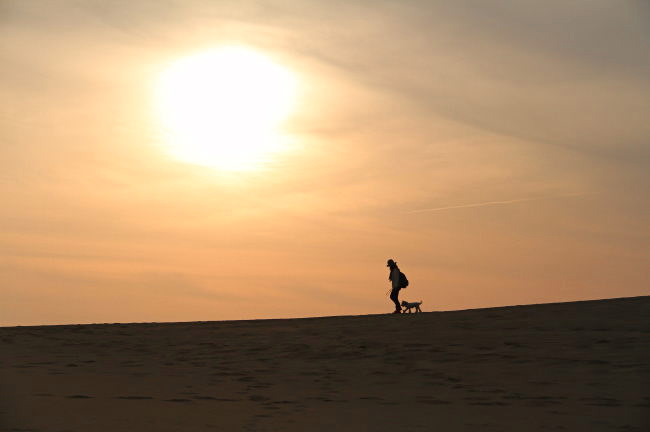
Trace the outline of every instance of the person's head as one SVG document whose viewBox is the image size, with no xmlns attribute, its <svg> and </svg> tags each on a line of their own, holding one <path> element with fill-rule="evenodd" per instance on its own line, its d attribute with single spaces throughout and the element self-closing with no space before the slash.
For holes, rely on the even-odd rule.
<svg viewBox="0 0 650 432">
<path fill-rule="evenodd" d="M 387 267 L 390 267 L 391 269 L 395 267 L 397 263 L 392 259 L 388 259 L 387 262 Z"/>
</svg>

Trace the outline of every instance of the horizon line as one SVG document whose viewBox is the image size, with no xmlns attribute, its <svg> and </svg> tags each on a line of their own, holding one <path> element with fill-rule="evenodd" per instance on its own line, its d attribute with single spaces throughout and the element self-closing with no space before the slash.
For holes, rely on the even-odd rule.
<svg viewBox="0 0 650 432">
<path fill-rule="evenodd" d="M 0 329 L 42 327 L 69 326 L 88 326 L 125 325 L 166 324 L 193 324 L 242 322 L 253 321 L 277 321 L 300 320 L 316 319 L 339 318 L 345 318 L 368 317 L 386 315 L 392 315 L 392 313 L 367 313 L 369 314 L 349 315 L 330 315 L 298 317 L 268 318 L 235 319 L 213 320 L 179 321 L 145 321 L 123 322 L 106 322 L 84 323 L 48 324 L 12 325 L 8 326 L 0 325 Z M 650 298 L 650 294 L 634 296 L 603 298 L 588 299 L 565 301 L 554 301 L 542 303 L 517 304 L 449 310 L 437 310 L 421 312 L 426 314 L 435 313 L 449 313 L 498 309 L 508 308 L 540 306 L 564 304 L 619 300 L 627 300 L 645 298 Z M 416 314 L 407 314 L 410 315 L 418 315 Z"/>
</svg>

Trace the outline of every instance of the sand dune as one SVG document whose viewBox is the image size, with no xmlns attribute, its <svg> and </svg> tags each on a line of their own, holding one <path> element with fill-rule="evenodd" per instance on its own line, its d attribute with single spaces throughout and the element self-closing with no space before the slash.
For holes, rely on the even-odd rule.
<svg viewBox="0 0 650 432">
<path fill-rule="evenodd" d="M 0 328 L 0 428 L 4 431 L 326 431 L 337 430 L 364 431 L 484 431 L 633 431 L 650 430 L 650 318 L 650 297 L 631 298 L 404 315 L 376 315 L 301 319 L 213 322 L 77 325 Z"/>
</svg>

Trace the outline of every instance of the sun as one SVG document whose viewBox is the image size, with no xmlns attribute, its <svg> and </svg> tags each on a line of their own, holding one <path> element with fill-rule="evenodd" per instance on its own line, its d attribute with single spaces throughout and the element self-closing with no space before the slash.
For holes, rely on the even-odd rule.
<svg viewBox="0 0 650 432">
<path fill-rule="evenodd" d="M 159 120 L 164 133 L 165 145 L 173 157 L 185 162 L 209 166 L 228 171 L 243 171 L 257 169 L 274 155 L 286 148 L 287 138 L 280 128 L 294 107 L 296 92 L 296 78 L 292 72 L 261 53 L 246 47 L 228 46 L 202 52 L 174 61 L 161 73 L 156 86 L 156 104 Z"/>
</svg>

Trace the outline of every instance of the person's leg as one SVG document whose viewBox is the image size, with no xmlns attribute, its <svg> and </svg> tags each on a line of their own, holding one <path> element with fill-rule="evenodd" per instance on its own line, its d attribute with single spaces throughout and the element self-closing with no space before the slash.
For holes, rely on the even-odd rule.
<svg viewBox="0 0 650 432">
<path fill-rule="evenodd" d="M 394 303 L 396 308 L 396 312 L 401 312 L 401 306 L 398 299 L 399 291 L 399 289 L 394 289 L 391 291 L 390 298 Z"/>
</svg>

